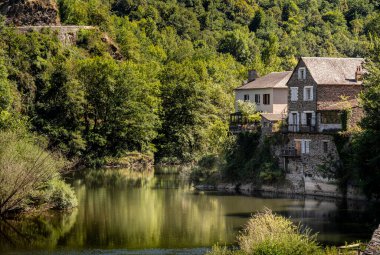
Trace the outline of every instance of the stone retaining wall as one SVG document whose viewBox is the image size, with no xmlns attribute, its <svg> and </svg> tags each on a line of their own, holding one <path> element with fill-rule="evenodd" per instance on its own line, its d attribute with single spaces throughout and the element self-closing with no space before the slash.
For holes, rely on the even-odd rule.
<svg viewBox="0 0 380 255">
<path fill-rule="evenodd" d="M 380 225 L 379 228 L 374 231 L 372 238 L 367 247 L 364 253 L 362 254 L 367 255 L 376 255 L 380 254 Z"/>
</svg>

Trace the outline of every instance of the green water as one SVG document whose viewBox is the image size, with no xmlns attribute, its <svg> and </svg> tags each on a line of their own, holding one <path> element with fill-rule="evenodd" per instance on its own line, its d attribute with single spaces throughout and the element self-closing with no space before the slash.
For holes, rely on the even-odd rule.
<svg viewBox="0 0 380 255">
<path fill-rule="evenodd" d="M 372 231 L 380 221 L 379 206 L 355 202 L 345 202 L 332 200 L 275 198 L 211 192 L 199 192 L 193 189 L 186 179 L 176 171 L 169 169 L 142 174 L 121 170 L 86 171 L 80 174 L 69 176 L 68 180 L 75 188 L 79 201 L 78 209 L 65 213 L 48 213 L 33 219 L 8 221 L 0 223 L 0 254 L 202 254 L 215 243 L 226 244 L 233 244 L 237 233 L 245 223 L 251 214 L 266 207 L 305 225 L 320 233 L 318 241 L 328 244 L 342 244 L 352 241 L 369 239 Z"/>
</svg>

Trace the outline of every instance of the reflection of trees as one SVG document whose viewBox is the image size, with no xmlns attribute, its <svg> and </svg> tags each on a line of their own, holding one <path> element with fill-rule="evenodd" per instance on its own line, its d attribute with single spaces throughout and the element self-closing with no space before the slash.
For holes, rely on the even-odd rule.
<svg viewBox="0 0 380 255">
<path fill-rule="evenodd" d="M 76 220 L 77 210 L 72 210 L 74 211 L 63 213 L 54 213 L 47 215 L 30 218 L 7 220 L 0 221 L 0 250 L 12 249 L 16 248 L 19 249 L 26 248 L 30 249 L 47 248 L 54 248 L 57 244 L 60 238 L 61 238 L 71 230 Z"/>
<path fill-rule="evenodd" d="M 110 186 L 94 188 L 83 183 L 76 185 L 79 207 L 78 221 L 68 240 L 69 246 L 77 247 L 89 246 L 107 248 L 137 248 L 170 247 L 207 246 L 221 240 L 228 240 L 227 234 L 233 234 L 233 230 L 227 232 L 224 214 L 224 210 L 217 197 L 207 196 L 194 196 L 188 183 L 178 179 L 177 175 L 169 173 L 150 178 L 141 188 L 126 188 L 122 186 Z"/>
</svg>

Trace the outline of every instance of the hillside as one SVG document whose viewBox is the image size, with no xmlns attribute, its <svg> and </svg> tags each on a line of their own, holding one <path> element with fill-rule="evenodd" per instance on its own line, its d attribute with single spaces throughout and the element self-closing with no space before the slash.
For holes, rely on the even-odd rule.
<svg viewBox="0 0 380 255">
<path fill-rule="evenodd" d="M 60 25 L 59 11 L 55 0 L 5 0 L 0 2 L 0 14 L 6 16 L 7 23 L 12 24 L 17 26 L 40 25 Z"/>
<path fill-rule="evenodd" d="M 18 34 L 9 27 L 1 29 L 0 43 L 6 51 L 0 53 L 2 78 L 7 81 L 7 98 L 1 105 L 2 115 L 0 126 L 11 126 L 14 116 L 24 116 L 30 129 L 49 138 L 51 148 L 58 149 L 70 158 L 79 158 L 86 164 L 101 164 L 108 158 L 124 156 L 129 150 L 153 154 L 159 162 L 191 162 L 207 155 L 220 153 L 226 145 L 229 113 L 233 111 L 233 90 L 245 80 L 247 69 L 255 69 L 262 75 L 273 71 L 292 70 L 299 56 L 370 56 L 374 38 L 380 34 L 380 8 L 378 2 L 373 0 L 275 0 L 172 0 L 168 1 L 154 0 L 58 0 L 57 5 L 50 0 L 6 1 L 0 5 L 0 11 L 8 16 L 8 22 L 19 25 L 60 24 L 98 26 L 97 30 L 79 30 L 75 45 L 64 45 L 50 32 Z"/>
</svg>

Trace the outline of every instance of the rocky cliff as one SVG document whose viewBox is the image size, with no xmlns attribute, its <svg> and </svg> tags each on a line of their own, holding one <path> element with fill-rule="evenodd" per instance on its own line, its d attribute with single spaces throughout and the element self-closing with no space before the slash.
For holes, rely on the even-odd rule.
<svg viewBox="0 0 380 255">
<path fill-rule="evenodd" d="M 16 26 L 27 26 L 50 25 L 60 25 L 59 12 L 56 1 L 54 0 L 0 0 L 0 14 L 5 16 L 8 24 L 13 24 Z"/>
</svg>

